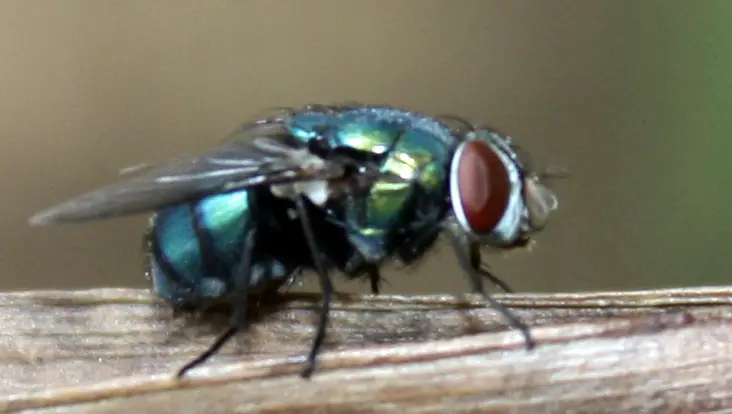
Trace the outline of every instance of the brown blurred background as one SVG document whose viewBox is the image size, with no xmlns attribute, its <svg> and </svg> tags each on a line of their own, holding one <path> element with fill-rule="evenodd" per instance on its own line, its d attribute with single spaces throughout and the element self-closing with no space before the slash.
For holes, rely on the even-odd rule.
<svg viewBox="0 0 732 414">
<path fill-rule="evenodd" d="M 732 102 L 732 1 L 595 1 L 389 0 L 229 1 L 169 0 L 83 1 L 6 0 L 0 3 L 0 187 L 4 208 L 0 220 L 0 289 L 69 288 L 100 286 L 148 286 L 140 271 L 140 237 L 146 222 L 144 216 L 48 228 L 29 228 L 26 218 L 39 210 L 115 179 L 119 168 L 206 149 L 264 107 L 353 100 L 396 105 L 431 113 L 450 113 L 495 125 L 515 137 L 540 163 L 570 168 L 573 176 L 556 184 L 561 206 L 533 253 L 491 258 L 492 267 L 517 290 L 540 291 L 641 288 L 729 283 L 732 189 L 724 164 L 729 164 Z M 443 248 L 415 272 L 389 271 L 390 292 L 463 292 L 468 288 L 448 250 Z"/>
</svg>

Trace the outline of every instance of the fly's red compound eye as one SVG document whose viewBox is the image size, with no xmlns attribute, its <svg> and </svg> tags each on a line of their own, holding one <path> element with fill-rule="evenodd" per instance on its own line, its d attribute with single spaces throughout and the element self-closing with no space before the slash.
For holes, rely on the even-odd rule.
<svg viewBox="0 0 732 414">
<path fill-rule="evenodd" d="M 488 143 L 480 140 L 472 140 L 462 144 L 456 153 L 451 166 L 451 196 L 453 207 L 458 219 L 464 227 L 479 235 L 491 232 L 503 217 L 509 202 L 511 187 L 509 174 L 502 159 Z"/>
</svg>

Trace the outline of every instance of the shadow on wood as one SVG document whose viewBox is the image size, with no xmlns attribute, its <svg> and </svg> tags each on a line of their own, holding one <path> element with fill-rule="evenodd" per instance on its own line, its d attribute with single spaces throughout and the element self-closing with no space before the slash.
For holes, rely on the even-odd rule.
<svg viewBox="0 0 732 414">
<path fill-rule="evenodd" d="M 298 375 L 312 339 L 319 296 L 297 295 L 258 315 L 258 321 L 212 361 L 177 382 L 172 373 L 211 344 L 222 327 L 223 315 L 206 316 L 199 320 L 175 317 L 169 307 L 142 290 L 118 289 L 0 293 L 0 325 L 2 329 L 0 387 L 0 409 L 3 413 L 31 409 L 35 412 L 78 413 L 184 412 L 188 413 L 269 412 L 559 412 L 702 412 L 732 407 L 732 288 L 690 288 L 658 291 L 495 295 L 533 328 L 538 348 L 526 352 L 521 335 L 506 328 L 498 313 L 474 300 L 443 296 L 341 296 L 334 305 L 327 343 L 312 381 L 304 381 Z"/>
</svg>

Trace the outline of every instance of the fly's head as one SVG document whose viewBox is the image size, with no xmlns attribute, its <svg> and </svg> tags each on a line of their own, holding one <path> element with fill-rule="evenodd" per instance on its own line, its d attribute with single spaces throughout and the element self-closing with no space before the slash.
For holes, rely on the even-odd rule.
<svg viewBox="0 0 732 414">
<path fill-rule="evenodd" d="M 458 147 L 452 159 L 450 170 L 450 197 L 455 219 L 460 229 L 465 235 L 483 245 L 504 249 L 528 246 L 531 241 L 532 235 L 542 230 L 547 224 L 550 216 L 558 206 L 558 198 L 543 182 L 545 177 L 554 173 L 538 174 L 530 170 L 527 157 L 521 155 L 510 139 L 499 134 L 485 129 L 477 129 L 466 134 L 465 139 Z"/>
</svg>

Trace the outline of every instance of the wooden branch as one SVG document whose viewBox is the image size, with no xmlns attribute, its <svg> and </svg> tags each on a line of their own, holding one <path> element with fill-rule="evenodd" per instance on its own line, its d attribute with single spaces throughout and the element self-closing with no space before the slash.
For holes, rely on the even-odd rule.
<svg viewBox="0 0 732 414">
<path fill-rule="evenodd" d="M 174 316 L 169 307 L 145 291 L 125 289 L 0 293 L 0 364 L 0 412 L 108 413 L 357 412 L 591 412 L 596 413 L 705 412 L 732 407 L 732 288 L 695 288 L 657 291 L 560 294 L 495 295 L 532 327 L 538 346 L 534 351 L 526 352 L 520 334 L 506 328 L 499 314 L 473 300 L 441 296 L 339 297 L 331 317 L 328 342 L 312 381 L 304 381 L 297 375 L 312 338 L 319 296 L 299 295 L 260 311 L 250 330 L 208 364 L 191 372 L 183 382 L 172 378 L 176 369 L 209 346 L 224 325 L 224 315 L 207 315 L 198 320 Z"/>
</svg>

